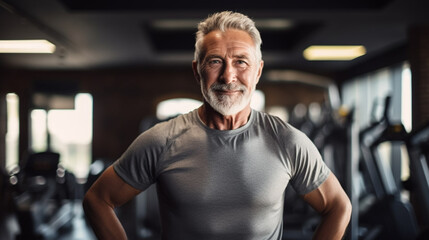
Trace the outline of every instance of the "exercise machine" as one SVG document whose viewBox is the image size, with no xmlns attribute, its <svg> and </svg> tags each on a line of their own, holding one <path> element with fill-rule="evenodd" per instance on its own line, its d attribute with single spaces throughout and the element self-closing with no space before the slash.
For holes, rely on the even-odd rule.
<svg viewBox="0 0 429 240">
<path fill-rule="evenodd" d="M 74 216 L 74 206 L 76 186 L 76 181 L 74 175 L 66 170 L 59 162 L 60 156 L 58 153 L 47 151 L 46 152 L 32 153 L 22 163 L 20 169 L 11 173 L 13 189 L 14 207 L 20 229 L 20 233 L 16 237 L 16 239 L 55 239 L 57 233 L 62 230 L 70 229 L 72 225 L 71 221 Z"/>
<path fill-rule="evenodd" d="M 390 105 L 390 97 L 386 97 L 385 102 L 384 113 L 382 118 L 367 128 L 361 131 L 359 136 L 361 157 L 360 167 L 363 183 L 360 190 L 359 212 L 359 228 L 360 232 L 359 239 L 416 239 L 418 234 L 418 227 L 413 208 L 409 200 L 404 196 L 403 191 L 405 186 L 401 176 L 401 172 L 403 161 L 401 154 L 401 146 L 405 146 L 408 138 L 408 134 L 401 123 L 392 123 L 388 116 L 388 112 Z"/>
<path fill-rule="evenodd" d="M 411 133 L 407 142 L 408 151 L 410 158 L 410 167 L 411 175 L 410 173 L 411 191 L 411 201 L 416 210 L 416 216 L 421 230 L 420 235 L 420 239 L 429 239 L 429 169 L 428 165 L 429 161 L 429 122 Z"/>
</svg>

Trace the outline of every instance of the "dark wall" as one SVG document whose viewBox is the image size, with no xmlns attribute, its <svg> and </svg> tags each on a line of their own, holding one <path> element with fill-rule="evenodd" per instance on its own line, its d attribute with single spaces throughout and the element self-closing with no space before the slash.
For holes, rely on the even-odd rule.
<svg viewBox="0 0 429 240">
<path fill-rule="evenodd" d="M 199 88 L 193 77 L 192 71 L 176 70 L 163 71 L 159 70 L 143 70 L 133 69 L 131 70 L 81 71 L 9 71 L 0 73 L 2 96 L 10 91 L 18 94 L 20 101 L 20 152 L 26 151 L 28 144 L 28 115 L 32 107 L 32 96 L 38 83 L 43 82 L 43 85 L 59 86 L 63 82 L 76 88 L 76 91 L 91 93 L 93 97 L 94 111 L 93 154 L 94 158 L 117 159 L 139 133 L 140 123 L 144 118 L 155 115 L 155 106 L 159 101 L 173 97 L 185 97 L 200 99 Z M 2 132 L 2 137 L 6 133 Z M 1 110 L 4 111 L 4 105 Z"/>
<path fill-rule="evenodd" d="M 412 74 L 412 101 L 413 127 L 419 127 L 429 123 L 429 49 L 429 25 L 422 25 L 420 26 L 414 26 L 409 29 L 409 33 L 410 45 L 413 46 L 410 50 L 410 62 Z"/>
<path fill-rule="evenodd" d="M 269 82 L 260 82 L 258 89 L 262 90 L 265 94 L 265 102 L 266 106 L 282 106 L 286 107 L 290 112 L 296 104 L 301 103 L 308 105 L 313 102 L 321 103 L 327 100 L 327 94 L 326 89 L 321 87 L 300 83 Z"/>
</svg>

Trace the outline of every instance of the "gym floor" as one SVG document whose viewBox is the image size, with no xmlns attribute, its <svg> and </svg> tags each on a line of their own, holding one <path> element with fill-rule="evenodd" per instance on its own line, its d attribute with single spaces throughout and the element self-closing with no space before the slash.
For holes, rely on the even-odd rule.
<svg viewBox="0 0 429 240">
<path fill-rule="evenodd" d="M 72 226 L 70 230 L 60 231 L 57 236 L 55 236 L 51 239 L 60 240 L 94 240 L 96 239 L 92 231 L 85 221 L 82 208 L 80 202 L 76 202 L 74 208 L 75 216 L 72 221 Z M 15 215 L 7 215 L 0 218 L 0 240 L 15 240 L 15 236 L 19 233 L 19 227 Z"/>
</svg>

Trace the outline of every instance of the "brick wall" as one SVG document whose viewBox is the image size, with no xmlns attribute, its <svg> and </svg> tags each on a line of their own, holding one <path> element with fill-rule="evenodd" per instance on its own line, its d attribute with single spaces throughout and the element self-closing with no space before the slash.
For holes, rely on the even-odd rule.
<svg viewBox="0 0 429 240">
<path fill-rule="evenodd" d="M 429 25 L 412 26 L 409 31 L 409 44 L 410 62 L 412 74 L 412 80 L 413 110 L 413 128 L 416 128 L 429 121 Z"/>
</svg>

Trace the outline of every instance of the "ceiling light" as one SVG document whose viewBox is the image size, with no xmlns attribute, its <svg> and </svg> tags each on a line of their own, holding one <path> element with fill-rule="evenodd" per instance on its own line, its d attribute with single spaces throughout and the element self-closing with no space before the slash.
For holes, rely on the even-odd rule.
<svg viewBox="0 0 429 240">
<path fill-rule="evenodd" d="M 46 40 L 0 40 L 0 53 L 53 53 L 55 50 L 55 45 L 50 42 Z"/>
<path fill-rule="evenodd" d="M 345 61 L 354 59 L 365 54 L 366 54 L 366 50 L 364 46 L 360 45 L 352 45 L 332 46 L 334 45 L 327 46 L 317 45 L 313 45 L 304 50 L 303 54 L 306 59 L 312 61 L 319 61 L 323 60 L 330 61 Z"/>
</svg>

